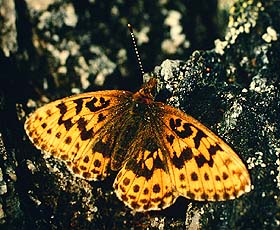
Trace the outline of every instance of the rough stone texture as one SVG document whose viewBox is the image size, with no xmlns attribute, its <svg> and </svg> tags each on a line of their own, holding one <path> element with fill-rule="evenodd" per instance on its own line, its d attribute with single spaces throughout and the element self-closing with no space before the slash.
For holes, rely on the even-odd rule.
<svg viewBox="0 0 280 230">
<path fill-rule="evenodd" d="M 280 64 L 279 24 L 280 6 L 279 1 L 238 1 L 229 9 L 216 8 L 214 1 L 139 1 L 135 3 L 95 1 L 66 1 L 54 0 L 44 1 L 27 0 L 21 1 L 0 2 L 1 45 L 0 50 L 0 185 L 0 229 L 189 229 L 278 229 L 280 224 L 280 162 L 279 158 L 280 146 L 279 123 L 280 111 L 279 86 Z M 102 182 L 89 182 L 73 177 L 62 164 L 51 158 L 46 160 L 28 141 L 23 129 L 24 117 L 34 108 L 54 99 L 75 93 L 100 89 L 109 89 L 116 88 L 133 90 L 140 86 L 142 80 L 126 25 L 129 21 L 134 26 L 145 71 L 150 72 L 160 80 L 158 99 L 180 108 L 206 125 L 231 145 L 247 164 L 251 175 L 253 186 L 252 192 L 234 201 L 215 203 L 194 202 L 180 197 L 173 206 L 163 211 L 147 213 L 133 213 L 118 200 L 112 190 L 112 184 L 115 174 Z M 227 27 L 222 17 L 224 13 L 229 13 Z M 224 27 L 226 31 L 225 36 L 220 34 Z M 165 59 L 180 59 L 180 62 Z M 221 40 L 213 40 L 219 36 Z"/>
</svg>

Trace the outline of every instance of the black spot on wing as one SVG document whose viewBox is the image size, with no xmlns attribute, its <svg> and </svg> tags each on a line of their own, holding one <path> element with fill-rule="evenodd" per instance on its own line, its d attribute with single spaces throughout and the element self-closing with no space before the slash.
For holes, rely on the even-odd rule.
<svg viewBox="0 0 280 230">
<path fill-rule="evenodd" d="M 210 155 L 214 155 L 218 152 L 216 151 L 222 151 L 221 147 L 217 144 L 215 146 L 211 145 L 208 151 L 209 151 Z"/>
<path fill-rule="evenodd" d="M 206 163 L 211 167 L 213 167 L 213 159 L 210 155 L 210 159 L 208 160 L 203 156 L 205 155 L 200 154 L 197 156 L 195 156 L 195 160 L 197 164 L 198 168 L 200 168 Z"/>
<path fill-rule="evenodd" d="M 180 155 L 179 156 L 178 158 L 175 151 L 173 154 L 174 154 L 172 159 L 171 157 L 171 159 L 172 163 L 179 169 L 180 169 L 184 166 L 185 162 L 191 160 L 193 157 L 193 153 L 191 149 L 192 148 L 186 147 L 182 150 L 182 151 Z"/>
<path fill-rule="evenodd" d="M 73 101 L 76 105 L 76 114 L 79 114 L 81 112 L 83 104 L 83 100 L 84 99 L 81 98 L 77 99 Z"/>
<path fill-rule="evenodd" d="M 61 102 L 61 103 L 57 105 L 57 107 L 59 110 L 61 115 L 63 116 L 67 111 L 67 105 L 66 107 L 65 103 Z"/>
<path fill-rule="evenodd" d="M 208 167 L 213 167 L 214 162 L 213 160 L 213 156 L 218 152 L 216 151 L 222 150 L 219 145 L 216 144 L 215 146 L 211 145 L 210 146 L 208 150 L 208 151 L 210 155 L 210 159 L 208 160 L 205 158 L 203 154 L 199 154 L 198 156 L 195 156 L 195 160 L 197 164 L 197 165 L 200 169 L 204 164 L 208 164 L 210 166 Z"/>
<path fill-rule="evenodd" d="M 158 154 L 154 160 L 154 169 L 163 169 L 164 170 L 165 169 L 165 165 L 163 161 L 162 163 L 162 161 L 159 157 Z"/>
<path fill-rule="evenodd" d="M 70 129 L 74 124 L 72 122 L 71 118 L 68 119 L 64 121 L 63 122 L 64 125 L 66 130 L 69 131 Z"/>
<path fill-rule="evenodd" d="M 185 181 L 185 176 L 182 172 L 179 177 L 180 181 Z"/>
<path fill-rule="evenodd" d="M 57 107 L 59 110 L 61 115 L 58 121 L 59 126 L 60 125 L 64 125 L 66 130 L 69 131 L 72 126 L 74 125 L 71 120 L 71 118 L 67 119 L 68 120 L 63 120 L 63 117 L 67 111 L 67 107 L 64 102 L 61 102 L 61 103 L 57 105 Z"/>
<path fill-rule="evenodd" d="M 65 142 L 66 144 L 70 144 L 72 142 L 72 138 L 73 137 L 70 136 L 66 137 Z"/>
<path fill-rule="evenodd" d="M 197 181 L 198 180 L 198 176 L 196 172 L 192 172 L 191 175 L 191 180 L 193 181 Z"/>
<path fill-rule="evenodd" d="M 165 165 L 160 158 L 158 154 L 155 155 L 155 151 L 157 154 L 160 148 L 157 143 L 157 141 L 153 138 L 147 138 L 144 143 L 143 147 L 143 151 L 147 150 L 148 151 L 151 153 L 144 159 L 142 160 L 145 160 L 149 158 L 154 158 L 153 165 L 153 169 L 151 170 L 150 171 L 152 171 L 156 169 L 163 169 L 164 171 Z M 150 175 L 146 175 L 146 178 L 150 178 L 152 176 Z M 146 166 L 144 170 L 149 171 Z"/>
<path fill-rule="evenodd" d="M 85 128 L 86 130 L 87 121 L 82 117 L 78 119 L 80 120 L 77 121 L 77 126 L 80 131 L 84 130 Z"/>
<path fill-rule="evenodd" d="M 89 156 L 85 156 L 83 160 L 85 162 L 83 163 L 88 163 L 90 159 L 89 160 Z"/>
<path fill-rule="evenodd" d="M 94 164 L 95 167 L 99 168 L 101 165 L 101 161 L 97 159 L 96 159 L 93 164 Z"/>
<path fill-rule="evenodd" d="M 166 138 L 169 144 L 172 145 L 174 141 L 175 137 L 172 135 L 167 135 Z"/>
<path fill-rule="evenodd" d="M 227 178 L 229 177 L 227 173 L 223 172 L 223 176 L 222 174 L 223 180 L 229 179 Z"/>
<path fill-rule="evenodd" d="M 65 128 L 68 132 L 73 125 L 72 120 L 71 122 L 71 118 L 67 119 L 68 120 L 63 120 L 63 117 L 60 117 L 58 121 L 59 126 L 60 125 L 64 125 Z"/>
<path fill-rule="evenodd" d="M 46 112 L 47 115 L 50 116 L 52 115 L 52 113 L 50 109 L 49 108 Z"/>
<path fill-rule="evenodd" d="M 187 195 L 190 199 L 194 199 L 195 198 L 195 194 L 189 191 L 188 190 Z"/>
<path fill-rule="evenodd" d="M 166 163 L 162 161 L 162 160 L 157 153 L 156 157 L 154 152 L 150 152 L 150 153 L 144 160 L 144 158 L 139 161 L 138 161 L 134 158 L 129 159 L 126 165 L 126 168 L 132 171 L 136 176 L 137 177 L 143 176 L 147 180 L 151 179 L 156 169 L 161 169 L 164 171 L 166 171 Z M 149 170 L 144 162 L 144 161 L 149 158 L 153 158 L 153 167 L 150 169 Z"/>
<path fill-rule="evenodd" d="M 204 178 L 207 182 L 209 180 L 209 176 L 208 173 L 205 172 L 204 174 Z"/>
<path fill-rule="evenodd" d="M 93 128 L 92 128 L 88 130 L 87 131 L 86 126 L 88 123 L 82 116 L 77 122 L 77 126 L 81 133 L 81 139 L 83 140 L 87 140 L 93 137 L 94 131 L 93 133 Z"/>
<path fill-rule="evenodd" d="M 169 121 L 169 125 L 172 131 L 174 131 L 177 135 L 177 136 L 181 138 L 185 138 L 191 136 L 193 132 L 191 129 L 191 124 L 187 123 L 184 123 L 183 126 L 183 130 L 180 131 L 176 129 L 182 126 L 182 121 L 183 120 L 179 119 L 174 120 L 172 117 Z"/>
<path fill-rule="evenodd" d="M 83 140 L 87 140 L 92 138 L 93 136 L 93 128 L 92 128 L 88 130 L 85 129 L 81 131 L 81 139 Z"/>
<path fill-rule="evenodd" d="M 159 184 L 155 184 L 153 187 L 153 192 L 155 193 L 159 193 L 161 189 Z"/>
<path fill-rule="evenodd" d="M 195 148 L 198 148 L 201 142 L 201 140 L 203 137 L 207 137 L 205 133 L 200 130 L 201 129 L 196 128 L 198 131 L 195 136 L 194 138 Z"/>
<path fill-rule="evenodd" d="M 142 148 L 144 149 L 142 150 L 147 150 L 152 153 L 153 153 L 158 150 L 159 147 L 158 147 L 157 143 L 154 138 L 146 138 L 145 140 Z"/>
<path fill-rule="evenodd" d="M 205 193 L 202 193 L 201 196 L 202 201 L 203 200 L 207 200 L 209 196 Z"/>
<path fill-rule="evenodd" d="M 149 193 L 149 189 L 147 188 L 145 188 L 143 192 L 144 195 L 147 195 Z"/>
<path fill-rule="evenodd" d="M 99 114 L 98 115 L 98 122 L 97 120 L 98 123 L 102 121 L 107 117 L 105 116 L 101 113 Z"/>
<path fill-rule="evenodd" d="M 105 143 L 100 140 L 101 141 L 99 141 L 96 143 L 95 144 L 92 148 L 93 153 L 98 152 L 102 154 L 104 158 L 105 157 L 109 157 L 111 155 L 111 151 L 112 151 L 111 147 L 109 143 Z"/>
<path fill-rule="evenodd" d="M 136 185 L 133 186 L 133 190 L 135 193 L 139 192 L 140 188 L 140 186 L 136 184 Z"/>
<path fill-rule="evenodd" d="M 57 132 L 55 136 L 59 139 L 61 136 L 61 132 Z"/>
<path fill-rule="evenodd" d="M 99 99 L 95 97 L 93 97 L 91 101 L 87 102 L 85 105 L 91 112 L 95 112 L 105 108 L 109 106 L 110 104 L 110 99 L 106 100 L 102 97 L 99 98 Z M 98 101 L 98 104 L 101 104 L 99 105 L 95 105 Z"/>
</svg>

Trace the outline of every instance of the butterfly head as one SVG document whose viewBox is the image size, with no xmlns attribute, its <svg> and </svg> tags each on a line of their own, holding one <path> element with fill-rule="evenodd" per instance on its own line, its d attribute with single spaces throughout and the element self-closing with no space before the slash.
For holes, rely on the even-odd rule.
<svg viewBox="0 0 280 230">
<path fill-rule="evenodd" d="M 135 101 L 140 101 L 145 103 L 148 104 L 154 101 L 154 99 L 156 92 L 157 80 L 155 78 L 151 78 L 148 82 L 144 84 L 142 88 L 137 92 L 133 95 Z"/>
</svg>

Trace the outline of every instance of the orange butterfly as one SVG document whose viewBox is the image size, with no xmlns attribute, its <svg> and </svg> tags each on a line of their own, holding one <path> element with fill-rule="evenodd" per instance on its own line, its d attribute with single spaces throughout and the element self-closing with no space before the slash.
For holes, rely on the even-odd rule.
<svg viewBox="0 0 280 230">
<path fill-rule="evenodd" d="M 52 102 L 36 110 L 25 122 L 25 129 L 30 139 L 37 148 L 65 162 L 68 167 L 75 175 L 90 180 L 102 180 L 108 175 L 110 170 L 119 171 L 113 185 L 118 198 L 135 211 L 144 211 L 164 209 L 174 203 L 178 196 L 183 196 L 190 199 L 202 201 L 224 201 L 238 197 L 251 189 L 250 176 L 244 164 L 235 152 L 224 142 L 212 132 L 195 119 L 179 110 L 163 103 L 154 101 L 153 93 L 156 87 L 157 79 L 151 78 L 138 92 L 134 93 L 118 90 L 98 91 L 77 95 Z"/>
</svg>

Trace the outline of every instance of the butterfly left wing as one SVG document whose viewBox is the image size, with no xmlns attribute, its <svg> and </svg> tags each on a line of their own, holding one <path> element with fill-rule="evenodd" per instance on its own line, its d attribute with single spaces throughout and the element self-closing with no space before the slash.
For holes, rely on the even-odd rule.
<svg viewBox="0 0 280 230">
<path fill-rule="evenodd" d="M 25 123 L 25 130 L 30 139 L 38 149 L 42 150 L 46 153 L 64 161 L 68 167 L 75 175 L 91 180 L 97 180 L 102 179 L 107 176 L 108 167 L 110 163 L 112 150 L 115 138 L 115 133 L 111 130 L 117 130 L 122 124 L 123 115 L 127 112 L 127 103 L 132 93 L 125 91 L 109 90 L 107 91 L 102 91 L 86 93 L 65 98 L 52 102 L 38 109 L 28 117 Z"/>
<path fill-rule="evenodd" d="M 222 201 L 236 198 L 249 191 L 251 183 L 249 174 L 245 166 L 242 161 L 234 151 L 223 141 L 216 135 L 203 125 L 190 116 L 171 106 L 165 105 L 162 107 L 164 114 L 161 121 L 163 127 L 162 138 L 162 143 L 168 151 L 168 170 L 173 183 L 180 195 L 184 196 L 190 199 L 205 201 Z"/>
</svg>

